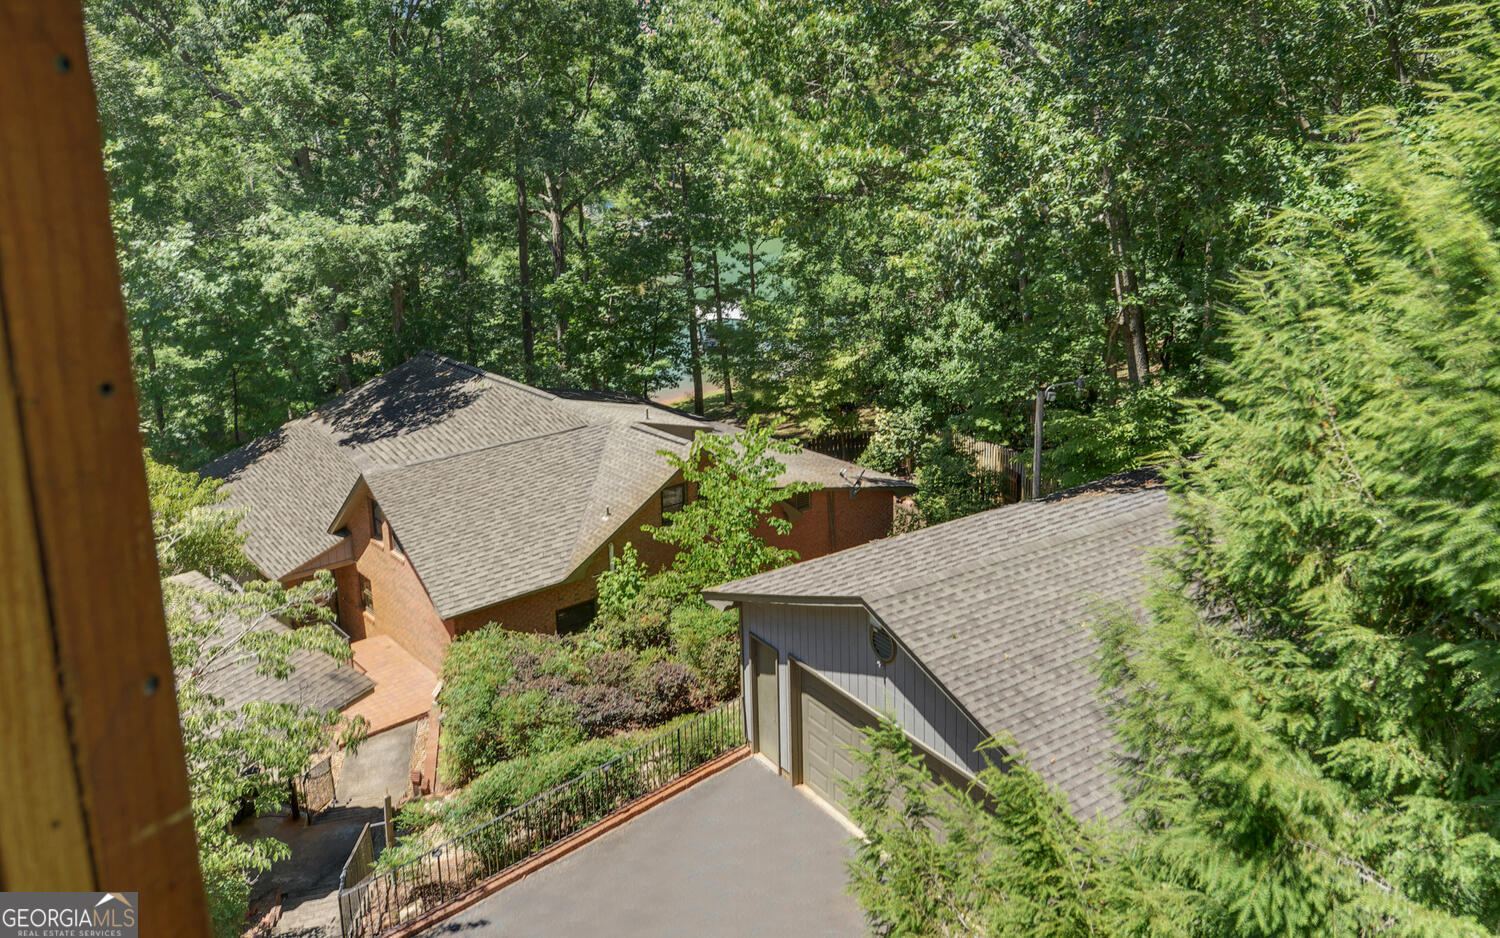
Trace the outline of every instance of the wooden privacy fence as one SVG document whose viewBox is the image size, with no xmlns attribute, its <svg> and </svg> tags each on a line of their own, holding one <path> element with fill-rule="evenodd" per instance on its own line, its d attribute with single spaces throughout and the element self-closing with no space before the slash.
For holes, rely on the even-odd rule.
<svg viewBox="0 0 1500 938">
<path fill-rule="evenodd" d="M 344 938 L 373 938 L 439 908 L 569 836 L 688 774 L 698 767 L 746 743 L 741 700 L 737 698 L 696 717 L 605 763 L 576 777 L 491 820 L 466 831 L 393 868 L 358 881 L 350 878 L 360 870 L 354 855 L 341 878 L 338 897 L 341 929 Z"/>
<path fill-rule="evenodd" d="M 331 765 L 331 757 L 327 757 L 309 766 L 297 779 L 296 788 L 310 824 L 322 812 L 332 805 L 336 797 L 335 785 Z"/>
<path fill-rule="evenodd" d="M 998 505 L 1020 501 L 1028 495 L 1027 486 L 1023 484 L 1030 470 L 1025 454 L 1000 444 L 982 441 L 966 435 L 955 434 L 953 439 L 956 447 L 971 454 L 980 473 L 978 484 L 980 498 Z M 857 462 L 873 440 L 873 432 L 866 430 L 849 430 L 793 439 L 803 448 L 846 461 Z M 908 476 L 915 470 L 916 456 L 908 456 L 904 461 L 899 473 Z M 1057 489 L 1054 481 L 1044 479 L 1042 489 L 1044 494 Z"/>
<path fill-rule="evenodd" d="M 836 431 L 809 437 L 795 439 L 796 443 L 805 449 L 850 462 L 857 462 L 873 438 L 873 432 L 864 430 L 850 430 L 848 431 Z"/>
<path fill-rule="evenodd" d="M 384 847 L 384 828 L 383 823 L 370 822 L 365 824 L 341 872 L 340 883 L 346 883 L 351 887 L 362 883 L 373 874 L 376 860 Z"/>
</svg>

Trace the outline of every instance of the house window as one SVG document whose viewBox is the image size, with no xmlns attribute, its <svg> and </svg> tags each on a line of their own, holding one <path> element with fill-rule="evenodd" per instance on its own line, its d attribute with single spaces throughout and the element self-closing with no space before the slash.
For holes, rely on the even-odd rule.
<svg viewBox="0 0 1500 938">
<path fill-rule="evenodd" d="M 560 635 L 566 635 L 582 631 L 591 625 L 596 615 L 597 607 L 596 600 L 590 600 L 560 609 L 556 614 L 556 632 Z"/>
<path fill-rule="evenodd" d="M 788 500 L 792 507 L 800 512 L 805 512 L 810 509 L 811 501 L 811 493 L 804 491 L 793 494 Z"/>
<path fill-rule="evenodd" d="M 359 583 L 360 609 L 372 612 L 374 611 L 371 581 L 363 575 L 359 575 L 358 580 Z"/>
<path fill-rule="evenodd" d="M 681 483 L 664 488 L 661 493 L 661 512 L 664 517 L 679 510 L 684 506 L 686 498 L 686 483 Z"/>
<path fill-rule="evenodd" d="M 373 499 L 370 503 L 371 526 L 371 540 L 383 540 L 385 535 L 385 516 Z"/>
</svg>

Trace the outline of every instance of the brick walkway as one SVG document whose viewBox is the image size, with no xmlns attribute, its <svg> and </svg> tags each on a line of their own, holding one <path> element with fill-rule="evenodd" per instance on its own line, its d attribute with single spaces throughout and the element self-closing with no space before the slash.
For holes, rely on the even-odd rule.
<svg viewBox="0 0 1500 938">
<path fill-rule="evenodd" d="M 368 732 L 372 735 L 417 719 L 429 712 L 437 680 L 434 674 L 387 636 L 375 636 L 353 642 L 354 664 L 375 683 L 374 691 L 343 710 L 346 716 L 363 716 L 371 723 Z"/>
</svg>

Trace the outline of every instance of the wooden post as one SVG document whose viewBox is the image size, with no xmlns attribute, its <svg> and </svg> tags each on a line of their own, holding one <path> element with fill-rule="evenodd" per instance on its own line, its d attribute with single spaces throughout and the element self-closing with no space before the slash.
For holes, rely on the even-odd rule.
<svg viewBox="0 0 1500 938">
<path fill-rule="evenodd" d="M 36 891 L 139 891 L 143 932 L 194 938 L 210 934 L 202 888 L 147 499 L 127 329 L 119 287 L 93 89 L 88 75 L 81 5 L 53 0 L 7 0 L 0 8 L 6 51 L 0 58 L 0 350 L 0 714 L 0 764 L 9 767 L 7 798 L 0 799 L 0 889 Z"/>
<path fill-rule="evenodd" d="M 385 850 L 395 845 L 395 835 L 393 819 L 393 809 L 391 796 L 388 791 L 384 798 L 383 811 L 383 818 L 385 842 Z"/>
</svg>

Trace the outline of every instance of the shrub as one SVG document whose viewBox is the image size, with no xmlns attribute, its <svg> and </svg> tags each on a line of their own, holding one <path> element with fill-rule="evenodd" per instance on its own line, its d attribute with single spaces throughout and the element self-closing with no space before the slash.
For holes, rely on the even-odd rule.
<svg viewBox="0 0 1500 938">
<path fill-rule="evenodd" d="M 593 684 L 615 687 L 625 687 L 629 681 L 638 656 L 628 651 L 620 649 L 600 649 L 587 656 L 582 663 L 588 681 Z"/>
<path fill-rule="evenodd" d="M 657 660 L 637 670 L 630 689 L 640 705 L 643 720 L 649 723 L 658 723 L 687 712 L 692 709 L 696 686 L 693 672 L 681 662 L 666 660 Z"/>
<path fill-rule="evenodd" d="M 445 829 L 451 835 L 494 818 L 550 789 L 611 760 L 639 743 L 640 739 L 632 735 L 584 741 L 552 752 L 505 761 L 496 765 L 477 778 L 465 791 L 447 804 L 443 818 Z"/>
<path fill-rule="evenodd" d="M 674 611 L 670 624 L 672 645 L 677 657 L 695 672 L 701 696 L 705 702 L 725 699 L 733 694 L 738 687 L 740 662 L 737 620 L 733 613 L 718 610 L 700 600 L 684 604 Z"/>
<path fill-rule="evenodd" d="M 589 736 L 598 736 L 637 725 L 642 721 L 643 708 L 636 698 L 624 687 L 601 684 L 569 688 L 569 698 L 575 709 L 577 722 L 584 733 Z"/>
<path fill-rule="evenodd" d="M 574 709 L 565 692 L 573 679 L 584 672 L 576 644 L 558 637 L 506 631 L 492 623 L 479 630 L 459 637 L 452 645 L 442 667 L 443 689 L 438 700 L 444 711 L 441 775 L 447 784 L 460 784 L 499 761 L 575 742 L 581 737 Z"/>
<path fill-rule="evenodd" d="M 592 636 L 605 648 L 635 652 L 643 652 L 652 648 L 666 647 L 670 640 L 670 620 L 674 603 L 673 598 L 664 591 L 662 577 L 654 577 L 629 606 L 598 615 Z"/>
<path fill-rule="evenodd" d="M 645 589 L 648 582 L 647 569 L 632 544 L 627 543 L 618 557 L 612 559 L 609 569 L 597 577 L 597 617 L 621 618 L 627 615 Z"/>
<path fill-rule="evenodd" d="M 460 732 L 445 723 L 442 774 L 447 784 L 461 784 L 476 773 L 505 760 L 548 751 L 575 743 L 582 738 L 583 732 L 577 721 L 577 710 L 569 700 L 547 689 L 533 687 L 516 693 L 499 693 L 491 699 L 490 705 L 483 714 L 465 721 Z"/>
</svg>

